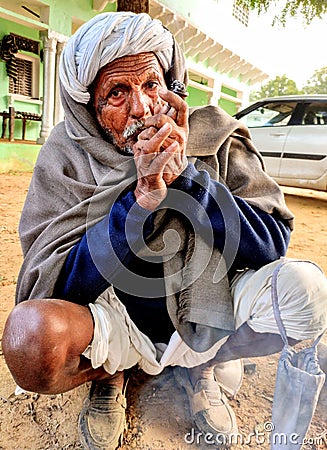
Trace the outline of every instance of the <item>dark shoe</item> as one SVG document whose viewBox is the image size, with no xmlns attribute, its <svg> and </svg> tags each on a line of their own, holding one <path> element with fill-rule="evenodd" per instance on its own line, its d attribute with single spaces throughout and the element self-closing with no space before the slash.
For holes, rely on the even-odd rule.
<svg viewBox="0 0 327 450">
<path fill-rule="evenodd" d="M 79 436 L 84 449 L 91 450 L 115 450 L 121 445 L 125 426 L 125 420 L 126 400 L 125 393 L 126 385 L 123 393 L 117 386 L 93 381 L 91 387 L 89 395 L 84 402 L 79 418 Z"/>
<path fill-rule="evenodd" d="M 198 429 L 206 435 L 212 434 L 221 438 L 223 443 L 225 438 L 227 443 L 229 434 L 237 434 L 238 431 L 235 414 L 229 404 L 227 398 L 220 388 L 219 384 L 213 379 L 199 379 L 193 388 L 187 368 L 179 367 L 175 367 L 174 372 L 175 378 L 180 385 L 184 388 L 188 396 L 191 412 L 195 423 Z"/>
</svg>

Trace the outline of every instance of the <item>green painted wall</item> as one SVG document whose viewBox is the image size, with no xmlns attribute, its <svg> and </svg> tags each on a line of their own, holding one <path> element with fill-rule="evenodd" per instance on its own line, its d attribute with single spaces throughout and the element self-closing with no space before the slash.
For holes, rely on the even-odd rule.
<svg viewBox="0 0 327 450">
<path fill-rule="evenodd" d="M 92 9 L 92 0 L 48 0 L 46 3 L 50 6 L 49 25 L 51 29 L 70 37 L 72 33 L 72 18 L 76 18 L 83 22 L 85 22 L 93 17 L 98 13 Z M 116 3 L 109 3 L 102 12 L 112 11 L 116 10 Z"/>
<path fill-rule="evenodd" d="M 88 20 L 98 13 L 92 9 L 92 0 L 49 0 L 43 2 L 49 6 L 49 28 L 61 34 L 68 36 L 72 35 L 72 22 L 79 24 Z M 12 21 L 0 18 L 0 40 L 7 34 L 11 32 L 39 42 L 42 44 L 38 30 L 22 25 L 16 23 Z M 0 60 L 0 111 L 8 111 L 9 103 L 8 99 L 9 87 L 9 79 L 6 73 L 6 68 L 4 60 Z M 38 113 L 42 113 L 41 105 L 36 102 L 19 101 L 15 100 L 14 106 L 17 111 L 22 111 Z M 34 121 L 28 121 L 26 128 L 26 139 L 35 141 L 39 135 L 41 123 Z M 15 120 L 15 139 L 21 139 L 22 135 L 22 122 L 19 120 Z M 43 85 L 43 64 L 40 62 L 39 92 L 39 96 L 42 97 Z M 116 10 L 116 3 L 109 3 L 103 12 Z M 2 118 L 0 118 L 0 131 L 2 126 Z M 8 137 L 8 123 L 5 137 Z M 20 52 L 28 55 L 28 52 Z M 29 55 L 35 56 L 33 53 Z"/>
<path fill-rule="evenodd" d="M 218 103 L 219 106 L 231 115 L 232 115 L 236 114 L 238 110 L 237 107 L 236 103 L 231 100 L 221 98 Z M 237 92 L 234 90 L 228 87 L 224 86 L 221 87 L 221 92 L 235 98 L 237 97 Z"/>
<path fill-rule="evenodd" d="M 40 41 L 38 31 L 18 24 L 13 23 L 7 20 L 0 18 L 0 40 L 2 40 L 3 36 L 11 32 L 25 37 L 36 41 Z M 7 97 L 9 89 L 9 79 L 6 73 L 6 66 L 4 61 L 0 59 L 0 111 L 8 108 L 8 99 Z M 32 108 L 27 109 L 25 111 L 38 112 L 38 108 L 31 104 Z M 35 56 L 34 54 L 26 52 L 21 52 L 28 55 Z"/>
<path fill-rule="evenodd" d="M 228 87 L 224 86 L 221 87 L 221 92 L 234 97 L 237 97 L 237 92 L 234 90 Z"/>
<path fill-rule="evenodd" d="M 38 30 L 35 30 L 22 25 L 17 24 L 7 20 L 0 18 L 0 40 L 7 34 L 11 32 L 36 41 L 40 42 Z M 6 66 L 4 61 L 0 59 L 0 111 L 8 110 L 9 78 L 6 73 Z M 15 101 L 14 106 L 17 111 L 23 111 L 37 113 L 41 113 L 41 105 L 34 103 L 22 101 Z M 40 122 L 28 121 L 26 128 L 26 139 L 31 140 L 36 140 L 36 138 L 39 134 L 40 126 Z M 22 122 L 18 119 L 15 123 L 15 139 L 21 139 L 22 135 Z M 40 66 L 39 92 L 42 93 L 43 77 L 43 66 L 41 63 Z M 35 57 L 35 54 L 27 52 L 19 52 L 21 53 Z M 9 126 L 7 126 L 6 137 L 8 137 L 8 132 Z"/>
<path fill-rule="evenodd" d="M 72 24 L 80 24 L 90 19 L 98 13 L 92 10 L 92 0 L 44 0 L 43 3 L 49 6 L 49 28 L 61 34 L 68 36 L 72 34 Z M 40 146 L 36 145 L 4 142 L 0 142 L 0 171 L 13 170 L 31 170 L 39 150 Z M 11 21 L 0 18 L 0 41 L 5 34 L 12 32 L 41 42 L 38 30 L 17 24 Z M 199 14 L 203 12 L 203 5 L 197 0 L 190 0 L 186 2 L 182 0 L 165 0 L 164 3 L 174 9 L 177 8 L 183 15 L 191 20 Z M 6 70 L 4 61 L 0 60 L 0 111 L 8 110 L 8 94 L 9 80 L 6 74 Z M 188 87 L 189 95 L 187 101 L 190 106 L 200 106 L 209 104 L 209 95 L 205 92 L 192 87 Z M 39 135 L 40 123 L 31 121 L 27 123 L 26 134 L 26 138 L 35 141 Z M 41 113 L 40 106 L 37 104 L 20 101 L 15 103 L 16 110 L 35 112 Z M 224 109 L 231 114 L 236 113 L 236 107 L 233 102 L 221 99 L 218 104 Z M 22 133 L 20 120 L 15 123 L 15 139 L 21 139 Z M 40 97 L 42 97 L 43 64 L 41 62 L 40 67 Z M 116 10 L 116 3 L 109 3 L 103 12 Z M 209 7 L 216 8 L 215 2 L 211 1 Z M 230 91 L 225 93 L 233 95 Z M 1 129 L 1 117 L 0 119 L 0 131 Z"/>
<path fill-rule="evenodd" d="M 187 89 L 189 93 L 189 97 L 187 97 L 187 102 L 190 107 L 197 106 L 203 106 L 209 104 L 208 93 L 190 86 Z"/>
<path fill-rule="evenodd" d="M 231 115 L 233 115 L 237 113 L 237 105 L 233 102 L 229 100 L 222 98 L 218 100 L 218 105 L 228 113 Z"/>
<path fill-rule="evenodd" d="M 4 141 L 0 141 L 0 172 L 2 173 L 12 171 L 21 171 L 23 172 L 32 171 L 37 157 L 39 152 L 40 145 L 31 144 L 13 143 L 9 143 Z"/>
<path fill-rule="evenodd" d="M 204 2 L 197 0 L 162 0 L 162 4 L 166 5 L 169 8 L 174 11 L 178 11 L 180 15 L 187 18 L 194 24 L 201 25 L 201 29 L 207 29 L 210 22 L 216 23 L 215 19 L 219 13 L 219 9 L 217 0 L 207 0 Z"/>
</svg>

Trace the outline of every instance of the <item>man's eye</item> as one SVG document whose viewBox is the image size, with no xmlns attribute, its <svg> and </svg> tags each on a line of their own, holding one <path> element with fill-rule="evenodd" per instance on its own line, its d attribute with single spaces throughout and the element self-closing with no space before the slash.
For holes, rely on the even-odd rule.
<svg viewBox="0 0 327 450">
<path fill-rule="evenodd" d="M 151 81 L 147 82 L 147 87 L 150 89 L 156 89 L 158 87 L 159 83 L 155 81 Z"/>
<path fill-rule="evenodd" d="M 109 93 L 109 97 L 115 98 L 119 98 L 122 94 L 122 90 L 120 89 L 114 89 Z"/>
</svg>

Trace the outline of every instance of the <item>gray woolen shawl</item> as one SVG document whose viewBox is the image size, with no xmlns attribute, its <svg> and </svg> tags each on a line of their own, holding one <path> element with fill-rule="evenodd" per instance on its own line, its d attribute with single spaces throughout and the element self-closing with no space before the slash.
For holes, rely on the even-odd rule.
<svg viewBox="0 0 327 450">
<path fill-rule="evenodd" d="M 16 303 L 32 298 L 48 298 L 52 296 L 55 284 L 69 251 L 81 238 L 87 229 L 107 215 L 113 202 L 136 178 L 133 157 L 119 153 L 115 147 L 104 140 L 87 106 L 76 102 L 62 88 L 62 98 L 66 116 L 64 122 L 57 125 L 40 151 L 20 221 L 19 230 L 24 258 L 17 285 Z M 218 340 L 234 331 L 232 303 L 223 259 L 218 251 L 206 248 L 206 243 L 198 238 L 199 245 L 193 245 L 198 237 L 187 228 L 180 217 L 174 217 L 174 211 L 169 210 L 158 212 L 154 232 L 146 242 L 151 250 L 162 249 L 162 233 L 172 227 L 181 235 L 179 250 L 164 263 L 164 272 L 167 279 L 167 307 L 173 323 L 185 341 L 197 351 L 205 351 Z M 292 224 L 292 215 L 285 204 L 282 192 L 276 183 L 264 172 L 262 160 L 252 143 L 248 129 L 218 107 L 208 106 L 190 110 L 189 120 L 190 130 L 187 148 L 187 154 L 200 170 L 204 162 L 210 167 L 210 175 L 224 183 L 233 194 L 241 197 L 251 204 L 270 214 L 275 213 Z M 208 254 L 210 250 L 210 259 L 204 271 L 192 278 L 197 269 L 198 258 L 191 257 L 192 251 L 201 258 L 202 253 Z"/>
</svg>

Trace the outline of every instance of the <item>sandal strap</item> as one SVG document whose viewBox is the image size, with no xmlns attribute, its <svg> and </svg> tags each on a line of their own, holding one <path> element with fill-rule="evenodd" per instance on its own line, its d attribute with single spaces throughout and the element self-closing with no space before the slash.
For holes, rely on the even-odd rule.
<svg viewBox="0 0 327 450">
<path fill-rule="evenodd" d="M 177 366 L 174 370 L 174 375 L 176 380 L 185 390 L 187 394 L 193 419 L 199 430 L 204 433 L 219 433 L 226 435 L 238 432 L 235 414 L 228 403 L 228 399 L 221 390 L 215 379 L 203 378 L 198 381 L 193 389 L 188 370 L 188 369 Z"/>
<path fill-rule="evenodd" d="M 208 410 L 208 407 L 221 405 L 223 402 L 221 392 L 219 387 L 215 381 L 199 379 L 195 387 L 195 391 L 193 395 L 190 399 L 193 415 L 200 411 Z"/>
</svg>

